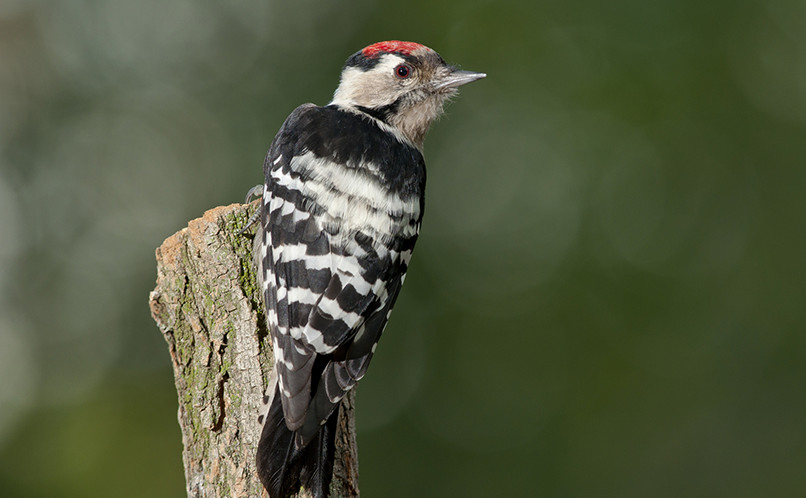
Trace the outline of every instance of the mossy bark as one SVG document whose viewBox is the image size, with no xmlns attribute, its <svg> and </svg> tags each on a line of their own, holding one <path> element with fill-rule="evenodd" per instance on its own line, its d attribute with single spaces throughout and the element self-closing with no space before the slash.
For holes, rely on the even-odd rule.
<svg viewBox="0 0 806 498">
<path fill-rule="evenodd" d="M 255 456 L 261 428 L 257 420 L 265 387 L 273 362 L 271 347 L 251 254 L 252 236 L 238 235 L 257 206 L 235 204 L 212 209 L 166 240 L 156 251 L 158 275 L 156 288 L 150 295 L 151 312 L 167 342 L 174 370 L 179 406 L 178 416 L 184 445 L 183 456 L 188 497 L 252 497 L 267 496 L 256 474 Z M 354 399 L 351 394 L 343 401 L 337 436 L 336 460 L 331 493 L 333 497 L 358 496 L 357 454 L 354 425 Z"/>
</svg>

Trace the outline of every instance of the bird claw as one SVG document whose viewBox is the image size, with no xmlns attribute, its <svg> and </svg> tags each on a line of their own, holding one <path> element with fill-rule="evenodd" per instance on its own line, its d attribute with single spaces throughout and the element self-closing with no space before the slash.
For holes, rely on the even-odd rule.
<svg viewBox="0 0 806 498">
<path fill-rule="evenodd" d="M 253 187 L 247 192 L 245 200 L 245 204 L 249 204 L 252 200 L 253 196 L 254 197 L 260 198 L 264 186 L 262 184 L 258 184 Z M 238 233 L 239 236 L 244 234 L 260 217 L 262 211 L 259 207 L 250 217 L 246 224 Z"/>
<path fill-rule="evenodd" d="M 258 184 L 250 188 L 248 192 L 247 192 L 244 204 L 249 204 L 253 197 L 258 197 L 262 195 L 262 191 L 265 185 L 261 184 Z"/>
</svg>

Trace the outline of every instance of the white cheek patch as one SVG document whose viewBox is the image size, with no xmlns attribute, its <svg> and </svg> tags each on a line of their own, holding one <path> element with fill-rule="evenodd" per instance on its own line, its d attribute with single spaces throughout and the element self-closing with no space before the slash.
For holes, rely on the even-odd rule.
<svg viewBox="0 0 806 498">
<path fill-rule="evenodd" d="M 331 104 L 352 108 L 360 106 L 374 108 L 390 104 L 406 91 L 405 86 L 398 85 L 399 81 L 395 79 L 394 71 L 397 66 L 405 62 L 404 58 L 394 54 L 383 54 L 378 64 L 369 70 L 365 70 L 355 67 L 349 67 L 343 70 L 340 83 L 335 93 Z"/>
</svg>

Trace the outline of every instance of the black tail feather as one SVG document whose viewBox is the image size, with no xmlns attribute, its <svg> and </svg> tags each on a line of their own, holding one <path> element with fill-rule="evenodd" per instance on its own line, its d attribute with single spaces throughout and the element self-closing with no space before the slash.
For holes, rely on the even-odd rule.
<svg viewBox="0 0 806 498">
<path fill-rule="evenodd" d="M 294 442 L 295 436 L 286 426 L 279 392 L 275 391 L 262 431 L 257 453 L 257 468 L 260 479 L 272 498 L 283 498 L 296 492 L 299 485 L 292 463 L 297 460 Z"/>
<path fill-rule="evenodd" d="M 304 450 L 304 458 L 300 473 L 300 481 L 305 488 L 310 490 L 312 495 L 317 498 L 329 496 L 329 488 L 332 477 L 335 455 L 335 435 L 337 430 L 339 409 L 337 406 L 319 432 Z"/>
<path fill-rule="evenodd" d="M 289 430 L 286 426 L 279 392 L 275 392 L 262 431 L 257 453 L 257 468 L 259 477 L 271 498 L 286 498 L 298 492 L 301 485 L 308 489 L 315 498 L 325 498 L 329 496 L 329 488 L 332 476 L 335 453 L 335 435 L 338 419 L 338 408 L 334 411 L 318 433 L 308 444 L 301 448 L 297 447 L 295 433 Z"/>
</svg>

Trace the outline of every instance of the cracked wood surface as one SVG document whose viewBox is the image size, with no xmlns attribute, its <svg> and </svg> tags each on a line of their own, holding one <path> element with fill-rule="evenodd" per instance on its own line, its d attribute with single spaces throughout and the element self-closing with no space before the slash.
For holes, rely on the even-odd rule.
<svg viewBox="0 0 806 498">
<path fill-rule="evenodd" d="M 261 428 L 257 421 L 261 400 L 273 360 L 251 256 L 252 236 L 237 234 L 258 204 L 247 205 L 233 204 L 212 209 L 169 238 L 156 250 L 157 266 L 157 285 L 150 295 L 151 313 L 167 341 L 174 372 L 179 404 L 178 416 L 184 448 L 183 457 L 188 497 L 252 497 L 267 496 L 258 479 L 254 461 Z M 333 497 L 358 496 L 357 452 L 355 443 L 354 391 L 343 401 L 337 436 L 336 459 L 331 493 Z"/>
</svg>

